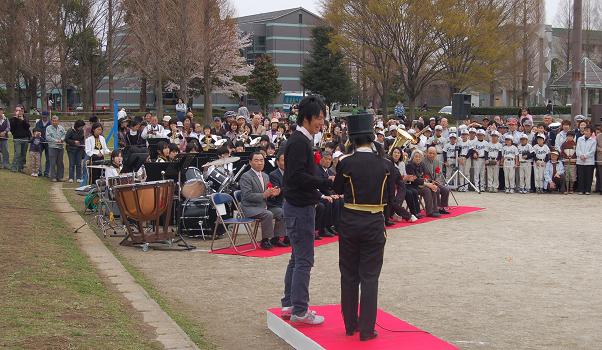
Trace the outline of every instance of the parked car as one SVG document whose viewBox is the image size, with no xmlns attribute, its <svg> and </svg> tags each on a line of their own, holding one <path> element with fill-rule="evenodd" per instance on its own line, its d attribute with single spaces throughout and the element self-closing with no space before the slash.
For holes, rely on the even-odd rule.
<svg viewBox="0 0 602 350">
<path fill-rule="evenodd" d="M 440 114 L 444 114 L 451 115 L 452 113 L 452 106 L 445 106 L 441 108 L 438 113 Z"/>
</svg>

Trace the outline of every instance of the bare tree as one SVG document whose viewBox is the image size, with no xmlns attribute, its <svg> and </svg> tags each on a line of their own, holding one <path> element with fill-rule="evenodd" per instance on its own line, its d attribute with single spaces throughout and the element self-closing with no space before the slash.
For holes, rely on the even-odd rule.
<svg viewBox="0 0 602 350">
<path fill-rule="evenodd" d="M 22 27 L 24 22 L 23 5 L 22 1 L 18 0 L 8 0 L 4 1 L 0 1 L 0 46 L 4 48 L 5 54 L 0 56 L 0 74 L 5 82 L 8 101 L 11 108 L 18 103 L 17 88 L 18 83 L 17 74 L 19 67 L 23 60 L 22 46 L 23 42 L 23 31 L 18 29 Z"/>
</svg>

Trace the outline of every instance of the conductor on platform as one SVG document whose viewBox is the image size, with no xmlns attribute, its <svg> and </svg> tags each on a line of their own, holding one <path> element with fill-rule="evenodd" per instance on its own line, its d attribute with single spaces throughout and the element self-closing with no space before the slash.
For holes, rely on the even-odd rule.
<svg viewBox="0 0 602 350">
<path fill-rule="evenodd" d="M 288 139 L 284 148 L 285 169 L 284 174 L 284 196 L 283 209 L 287 235 L 293 248 L 285 276 L 284 296 L 282 300 L 282 318 L 290 318 L 290 322 L 316 325 L 324 322 L 324 317 L 316 314 L 308 309 L 309 301 L 309 285 L 311 269 L 314 263 L 314 238 L 316 206 L 322 196 L 318 190 L 328 191 L 332 184 L 333 176 L 326 178 L 315 176 L 316 163 L 315 165 L 312 149 L 314 135 L 319 132 L 323 125 L 327 107 L 319 97 L 311 96 L 303 99 L 298 106 L 297 128 Z"/>
<path fill-rule="evenodd" d="M 358 330 L 361 341 L 373 339 L 378 335 L 374 329 L 376 320 L 377 308 L 378 281 L 382 266 L 386 236 L 383 212 L 387 201 L 390 173 L 385 159 L 379 154 L 378 145 L 374 145 L 373 117 L 369 114 L 348 116 L 348 131 L 352 153 L 341 158 L 337 166 L 334 188 L 336 193 L 344 195 L 344 204 L 341 216 L 339 232 L 339 264 L 341 275 L 341 304 L 347 336 L 353 336 Z M 360 305 L 358 318 L 358 301 Z"/>
</svg>

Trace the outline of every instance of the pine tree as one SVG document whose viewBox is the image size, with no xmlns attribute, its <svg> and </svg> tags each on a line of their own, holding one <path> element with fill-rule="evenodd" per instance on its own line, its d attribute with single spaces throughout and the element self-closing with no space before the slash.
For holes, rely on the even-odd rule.
<svg viewBox="0 0 602 350">
<path fill-rule="evenodd" d="M 249 94 L 254 98 L 255 98 L 264 114 L 267 115 L 267 110 L 269 105 L 278 95 L 281 91 L 282 87 L 278 80 L 278 72 L 270 56 L 265 55 L 260 57 L 256 60 L 254 68 L 250 75 L 247 87 Z"/>
<path fill-rule="evenodd" d="M 313 50 L 308 60 L 302 69 L 302 78 L 303 86 L 314 93 L 324 96 L 327 104 L 334 102 L 349 102 L 353 92 L 353 84 L 344 61 L 344 56 L 340 50 L 332 51 L 329 46 L 331 42 L 332 28 L 325 26 L 317 26 L 312 31 L 312 36 Z"/>
</svg>

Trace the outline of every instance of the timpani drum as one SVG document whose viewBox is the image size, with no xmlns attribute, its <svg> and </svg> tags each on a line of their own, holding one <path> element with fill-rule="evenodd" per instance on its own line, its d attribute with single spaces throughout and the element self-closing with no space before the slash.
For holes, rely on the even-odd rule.
<svg viewBox="0 0 602 350">
<path fill-rule="evenodd" d="M 133 173 L 126 173 L 118 176 L 112 177 L 108 177 L 107 180 L 107 184 L 109 191 L 109 198 L 114 201 L 114 194 L 112 189 L 116 186 L 121 185 L 135 184 L 135 174 Z"/>
<path fill-rule="evenodd" d="M 139 244 L 161 242 L 174 238 L 174 233 L 170 231 L 168 226 L 171 218 L 171 211 L 173 203 L 174 185 L 173 180 L 164 180 L 151 182 L 122 185 L 117 185 L 113 189 L 117 203 L 119 207 L 122 219 L 128 233 L 122 244 L 129 239 L 131 244 Z M 146 222 L 154 222 L 154 229 L 146 232 L 145 225 Z M 158 225 L 160 218 L 164 218 L 163 222 L 163 226 Z"/>
</svg>

